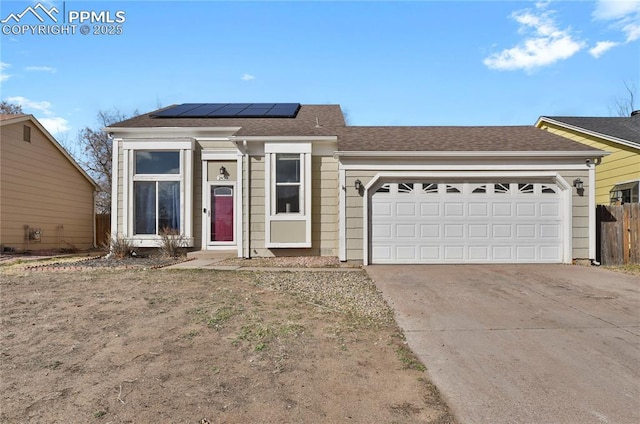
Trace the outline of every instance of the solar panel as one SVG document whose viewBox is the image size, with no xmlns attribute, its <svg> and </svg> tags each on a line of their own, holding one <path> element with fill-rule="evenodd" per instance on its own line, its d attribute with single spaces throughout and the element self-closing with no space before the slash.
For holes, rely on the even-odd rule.
<svg viewBox="0 0 640 424">
<path fill-rule="evenodd" d="M 186 104 L 177 105 L 151 115 L 152 118 L 295 118 L 301 106 L 299 103 L 233 103 L 229 104 L 221 103 L 184 103 Z"/>
</svg>

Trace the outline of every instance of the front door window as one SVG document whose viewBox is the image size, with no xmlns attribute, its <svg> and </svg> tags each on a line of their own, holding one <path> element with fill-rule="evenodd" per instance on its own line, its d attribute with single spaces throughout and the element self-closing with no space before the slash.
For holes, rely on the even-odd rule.
<svg viewBox="0 0 640 424">
<path fill-rule="evenodd" d="M 210 242 L 230 242 L 234 241 L 233 232 L 234 224 L 233 187 L 229 186 L 212 186 L 210 195 L 211 201 L 210 209 L 211 213 L 210 220 Z"/>
</svg>

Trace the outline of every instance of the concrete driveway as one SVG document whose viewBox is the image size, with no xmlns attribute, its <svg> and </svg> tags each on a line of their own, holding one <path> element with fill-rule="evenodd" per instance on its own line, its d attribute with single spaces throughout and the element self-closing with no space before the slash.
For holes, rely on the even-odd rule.
<svg viewBox="0 0 640 424">
<path fill-rule="evenodd" d="M 640 278 L 591 267 L 559 265 L 443 265 L 398 266 L 375 265 L 367 267 L 367 271 L 392 307 L 411 348 L 424 363 L 432 380 L 440 390 L 461 423 L 640 423 Z"/>
</svg>

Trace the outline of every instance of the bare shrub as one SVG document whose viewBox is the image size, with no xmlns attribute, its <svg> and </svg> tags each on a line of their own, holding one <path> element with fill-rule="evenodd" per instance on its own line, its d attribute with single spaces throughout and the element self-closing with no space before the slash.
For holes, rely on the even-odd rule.
<svg viewBox="0 0 640 424">
<path fill-rule="evenodd" d="M 176 258 L 180 256 L 184 256 L 187 245 L 185 237 L 181 234 L 180 234 L 178 230 L 164 227 L 160 233 L 159 248 L 162 256 L 172 258 Z"/>
<path fill-rule="evenodd" d="M 116 237 L 111 238 L 108 246 L 109 250 L 108 257 L 111 257 L 119 259 L 123 259 L 131 256 L 134 252 L 134 248 L 133 244 L 130 239 L 125 238 L 121 235 L 117 235 Z"/>
</svg>

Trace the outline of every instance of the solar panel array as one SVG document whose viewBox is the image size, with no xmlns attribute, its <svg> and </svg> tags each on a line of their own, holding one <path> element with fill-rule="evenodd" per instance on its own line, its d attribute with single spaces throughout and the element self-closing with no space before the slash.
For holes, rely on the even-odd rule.
<svg viewBox="0 0 640 424">
<path fill-rule="evenodd" d="M 295 118 L 301 106 L 299 103 L 186 103 L 180 105 L 174 106 L 151 115 L 152 118 Z"/>
</svg>

